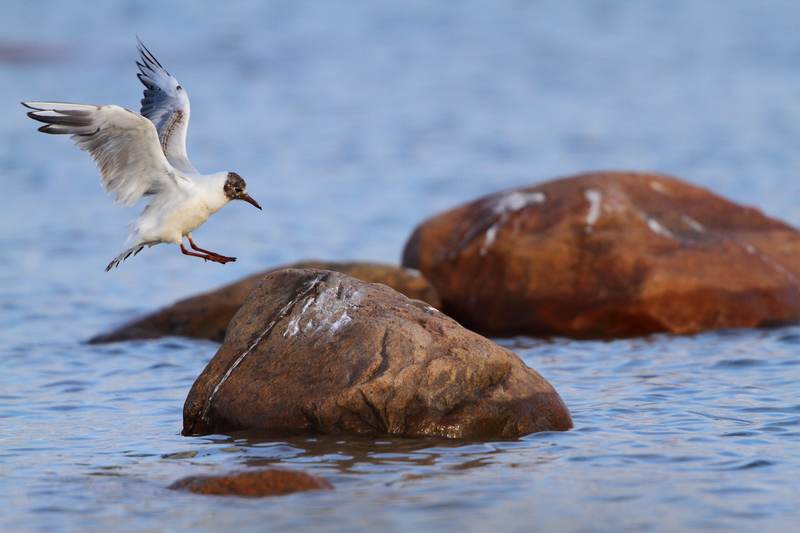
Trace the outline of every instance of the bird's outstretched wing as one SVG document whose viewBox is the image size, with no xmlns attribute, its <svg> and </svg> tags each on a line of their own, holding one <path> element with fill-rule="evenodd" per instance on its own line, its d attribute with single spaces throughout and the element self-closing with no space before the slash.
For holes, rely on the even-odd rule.
<svg viewBox="0 0 800 533">
<path fill-rule="evenodd" d="M 198 174 L 188 158 L 186 147 L 186 141 L 190 112 L 190 104 L 188 94 L 175 77 L 167 71 L 137 37 L 139 56 L 137 77 L 145 87 L 144 96 L 141 102 L 141 114 L 153 122 L 157 130 L 161 147 L 169 162 L 178 169 L 186 173 Z"/>
<path fill-rule="evenodd" d="M 104 188 L 115 195 L 116 201 L 126 205 L 133 205 L 144 195 L 156 194 L 166 190 L 173 190 L 189 183 L 188 179 L 182 176 L 170 165 L 161 149 L 154 125 L 144 117 L 131 111 L 115 105 L 95 105 L 49 102 L 22 102 L 24 106 L 33 110 L 28 113 L 29 118 L 45 123 L 38 131 L 53 134 L 70 134 L 78 147 L 89 152 L 100 170 Z"/>
</svg>

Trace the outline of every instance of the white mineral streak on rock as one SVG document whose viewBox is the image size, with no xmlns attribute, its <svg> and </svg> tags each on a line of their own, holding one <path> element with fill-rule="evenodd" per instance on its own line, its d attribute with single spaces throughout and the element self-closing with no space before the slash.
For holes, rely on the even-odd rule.
<svg viewBox="0 0 800 533">
<path fill-rule="evenodd" d="M 675 235 L 654 218 L 647 217 L 646 222 L 651 231 L 657 234 L 668 238 L 675 239 Z"/>
<path fill-rule="evenodd" d="M 485 234 L 484 242 L 480 250 L 480 255 L 483 256 L 488 252 L 488 250 L 493 244 L 495 240 L 498 229 L 498 223 L 496 223 L 487 230 Z"/>
<path fill-rule="evenodd" d="M 346 311 L 330 326 L 329 330 L 331 333 L 335 333 L 343 326 L 347 324 L 353 320 L 348 316 Z"/>
<path fill-rule="evenodd" d="M 329 333 L 333 334 L 352 321 L 347 311 L 355 306 L 360 302 L 361 296 L 358 290 L 353 291 L 349 287 L 341 291 L 341 284 L 337 284 L 326 289 L 316 296 L 308 298 L 300 311 L 289 321 L 283 335 L 285 337 L 291 337 L 301 332 L 306 333 L 325 330 Z"/>
<path fill-rule="evenodd" d="M 699 233 L 705 233 L 705 227 L 699 222 L 685 214 L 681 216 L 681 220 L 689 227 Z"/>
<path fill-rule="evenodd" d="M 502 215 L 511 212 L 517 211 L 529 205 L 537 203 L 543 203 L 546 199 L 546 194 L 537 191 L 529 192 L 513 191 L 501 197 L 494 206 L 495 213 Z"/>
<path fill-rule="evenodd" d="M 601 214 L 603 198 L 602 193 L 595 189 L 589 189 L 584 192 L 585 199 L 589 202 L 589 209 L 587 213 L 585 231 L 587 233 L 591 233 L 594 225 L 598 220 Z"/>
<path fill-rule="evenodd" d="M 767 255 L 762 252 L 752 244 L 746 242 L 744 243 L 739 243 L 745 250 L 748 254 L 756 256 L 764 263 L 777 272 L 781 274 L 789 280 L 796 287 L 800 288 L 800 280 L 790 271 Z"/>
<path fill-rule="evenodd" d="M 497 200 L 493 208 L 494 213 L 499 216 L 498 220 L 486 231 L 483 244 L 479 252 L 481 256 L 484 256 L 495 241 L 499 228 L 505 223 L 508 214 L 514 212 L 518 211 L 530 205 L 543 203 L 546 199 L 546 194 L 537 191 L 529 192 L 513 191 L 502 196 Z"/>
<path fill-rule="evenodd" d="M 290 320 L 283 334 L 283 337 L 292 336 L 296 335 L 299 331 L 299 315 Z"/>
<path fill-rule="evenodd" d="M 667 188 L 661 183 L 657 181 L 651 181 L 650 183 L 650 187 L 654 190 L 660 193 L 665 194 L 669 194 L 669 192 Z"/>
<path fill-rule="evenodd" d="M 283 334 L 284 337 L 296 335 L 300 331 L 299 324 L 300 319 L 305 312 L 308 308 L 314 301 L 314 297 L 308 297 L 300 312 L 290 320 L 288 324 L 286 329 Z"/>
</svg>

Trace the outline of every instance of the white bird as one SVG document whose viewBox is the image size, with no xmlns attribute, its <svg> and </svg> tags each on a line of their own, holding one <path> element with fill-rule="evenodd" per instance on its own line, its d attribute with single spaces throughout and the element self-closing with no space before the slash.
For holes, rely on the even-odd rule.
<svg viewBox="0 0 800 533">
<path fill-rule="evenodd" d="M 102 183 L 107 192 L 114 194 L 117 202 L 130 206 L 136 203 L 144 196 L 151 197 L 143 212 L 133 223 L 128 241 L 130 246 L 107 265 L 107 272 L 132 255 L 137 255 L 143 248 L 163 243 L 178 244 L 183 254 L 223 264 L 237 260 L 197 247 L 190 233 L 231 200 L 242 200 L 260 209 L 260 205 L 246 193 L 246 182 L 234 171 L 200 175 L 189 160 L 186 151 L 186 140 L 190 111 L 189 97 L 176 78 L 169 74 L 144 45 L 138 40 L 139 59 L 137 76 L 145 87 L 140 114 L 115 105 L 97 105 L 51 102 L 21 102 L 29 109 L 28 116 L 45 124 L 38 131 L 53 134 L 69 134 L 78 147 L 89 152 L 99 169 Z M 183 237 L 187 237 L 192 252 L 183 246 Z"/>
</svg>

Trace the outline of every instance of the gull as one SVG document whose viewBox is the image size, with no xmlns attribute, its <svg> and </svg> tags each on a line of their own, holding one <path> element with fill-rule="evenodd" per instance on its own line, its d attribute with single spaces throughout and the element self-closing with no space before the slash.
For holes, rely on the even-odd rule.
<svg viewBox="0 0 800 533">
<path fill-rule="evenodd" d="M 224 264 L 237 259 L 203 249 L 195 244 L 191 233 L 231 200 L 243 200 L 261 210 L 261 206 L 246 191 L 246 182 L 236 172 L 220 172 L 204 175 L 199 173 L 187 158 L 186 141 L 190 110 L 189 98 L 186 91 L 137 38 L 139 55 L 137 76 L 145 88 L 139 114 L 119 106 L 37 101 L 22 102 L 23 106 L 32 110 L 26 114 L 34 120 L 45 123 L 38 131 L 50 134 L 69 134 L 77 146 L 90 154 L 100 171 L 102 184 L 107 192 L 113 194 L 117 202 L 127 206 L 133 205 L 146 195 L 151 198 L 140 216 L 132 223 L 127 248 L 107 265 L 107 272 L 132 255 L 136 255 L 144 248 L 163 243 L 177 244 L 184 255 Z M 184 236 L 188 239 L 191 252 L 183 244 Z"/>
</svg>

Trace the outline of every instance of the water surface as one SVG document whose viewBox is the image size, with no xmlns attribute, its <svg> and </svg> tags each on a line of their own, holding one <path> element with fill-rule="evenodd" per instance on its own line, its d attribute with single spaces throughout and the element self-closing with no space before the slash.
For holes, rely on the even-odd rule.
<svg viewBox="0 0 800 533">
<path fill-rule="evenodd" d="M 272 265 L 302 259 L 397 261 L 405 239 L 422 218 L 481 194 L 574 172 L 604 168 L 649 169 L 676 174 L 798 225 L 800 150 L 800 33 L 795 31 L 800 8 L 790 1 L 508 2 L 234 2 L 200 8 L 188 1 L 164 5 L 133 1 L 114 3 L 6 2 L 0 26 L 0 359 L 0 529 L 9 531 L 315 528 L 347 531 L 357 527 L 380 529 L 627 530 L 721 529 L 783 531 L 797 526 L 800 467 L 800 328 L 712 333 L 690 337 L 661 336 L 605 343 L 520 338 L 503 340 L 556 386 L 573 413 L 576 429 L 497 443 L 327 437 L 274 440 L 252 435 L 179 436 L 182 403 L 193 381 L 216 350 L 214 343 L 176 339 L 88 347 L 83 340 L 146 311 Z M 110 275 L 102 267 L 121 250 L 126 223 L 136 212 L 111 205 L 88 158 L 63 139 L 38 134 L 17 103 L 24 99 L 111 102 L 136 108 L 140 93 L 133 63 L 136 32 L 187 89 L 193 101 L 189 153 L 201 171 L 236 170 L 266 210 L 230 205 L 194 235 L 202 246 L 240 258 L 234 265 L 202 264 L 164 245 L 145 252 Z M 327 477 L 337 489 L 268 500 L 204 497 L 166 491 L 165 486 L 182 476 L 269 465 L 293 466 Z"/>
</svg>

